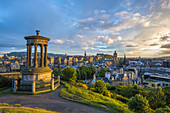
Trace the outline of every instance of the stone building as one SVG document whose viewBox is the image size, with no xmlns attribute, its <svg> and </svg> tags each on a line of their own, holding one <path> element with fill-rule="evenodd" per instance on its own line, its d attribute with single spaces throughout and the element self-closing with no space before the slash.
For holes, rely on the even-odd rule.
<svg viewBox="0 0 170 113">
<path fill-rule="evenodd" d="M 114 66 L 118 66 L 119 65 L 119 61 L 118 56 L 116 52 L 116 50 L 113 55 L 113 61 L 112 65 Z"/>
</svg>

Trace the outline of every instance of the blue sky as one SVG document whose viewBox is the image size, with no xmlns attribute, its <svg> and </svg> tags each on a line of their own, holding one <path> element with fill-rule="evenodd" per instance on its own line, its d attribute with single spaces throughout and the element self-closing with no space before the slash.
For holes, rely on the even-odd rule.
<svg viewBox="0 0 170 113">
<path fill-rule="evenodd" d="M 4 54 L 9 52 L 20 51 L 26 51 L 26 41 L 24 40 L 24 36 L 35 35 L 35 30 L 38 29 L 40 30 L 40 35 L 48 37 L 51 39 L 49 43 L 48 52 L 53 53 L 76 55 L 83 55 L 86 50 L 88 55 L 94 55 L 97 53 L 103 53 L 112 54 L 116 50 L 119 56 L 123 56 L 123 54 L 127 54 L 127 56 L 168 56 L 170 53 L 170 21 L 170 0 L 10 0 L 6 1 L 2 0 L 0 2 L 0 54 Z"/>
</svg>

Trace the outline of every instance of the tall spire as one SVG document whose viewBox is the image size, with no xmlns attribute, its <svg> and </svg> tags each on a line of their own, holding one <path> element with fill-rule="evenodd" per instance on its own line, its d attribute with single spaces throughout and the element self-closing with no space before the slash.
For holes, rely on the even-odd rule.
<svg viewBox="0 0 170 113">
<path fill-rule="evenodd" d="M 123 62 L 125 66 L 126 64 L 126 54 L 124 54 L 124 57 Z"/>
<path fill-rule="evenodd" d="M 85 50 L 84 56 L 86 57 L 86 52 Z"/>
</svg>

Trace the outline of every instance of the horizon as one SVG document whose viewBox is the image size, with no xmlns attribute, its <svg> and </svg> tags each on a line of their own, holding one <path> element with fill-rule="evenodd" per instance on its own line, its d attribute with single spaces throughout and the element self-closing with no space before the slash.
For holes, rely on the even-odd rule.
<svg viewBox="0 0 170 113">
<path fill-rule="evenodd" d="M 85 50 L 88 55 L 95 55 L 98 53 L 103 53 L 112 55 L 115 50 L 117 51 L 119 57 L 126 54 L 127 58 L 132 56 L 137 57 L 141 56 L 143 58 L 153 58 L 170 56 L 170 25 L 169 21 L 170 15 L 170 2 L 167 0 L 160 0 L 150 1 L 146 0 L 142 1 L 138 0 L 122 0 L 124 1 L 114 0 L 116 1 L 108 0 L 106 3 L 104 0 L 94 1 L 90 1 L 60 0 L 56 1 L 54 0 L 46 1 L 48 0 L 24 1 L 19 0 L 13 1 L 0 1 L 0 38 L 0 54 L 6 54 L 12 52 L 26 52 L 26 40 L 23 38 L 26 36 L 31 36 L 36 34 L 35 30 L 40 30 L 40 35 L 50 38 L 48 50 L 48 53 L 60 54 L 77 55 L 84 55 Z"/>
</svg>

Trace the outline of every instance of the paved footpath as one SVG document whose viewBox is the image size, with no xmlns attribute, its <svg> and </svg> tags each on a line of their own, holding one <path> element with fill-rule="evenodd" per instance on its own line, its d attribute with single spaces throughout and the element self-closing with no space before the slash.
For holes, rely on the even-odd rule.
<svg viewBox="0 0 170 113">
<path fill-rule="evenodd" d="M 64 99 L 59 96 L 59 92 L 62 88 L 62 85 L 60 88 L 52 92 L 46 93 L 47 94 L 31 95 L 8 95 L 0 96 L 0 103 L 17 104 L 21 104 L 22 106 L 31 107 L 36 107 L 43 108 L 45 109 L 54 111 L 64 113 L 108 113 L 106 112 L 96 108 L 81 104 L 70 101 Z"/>
</svg>

